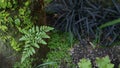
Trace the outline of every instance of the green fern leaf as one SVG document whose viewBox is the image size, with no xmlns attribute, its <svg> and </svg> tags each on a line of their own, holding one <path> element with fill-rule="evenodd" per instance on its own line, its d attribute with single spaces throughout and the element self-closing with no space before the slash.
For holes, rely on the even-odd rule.
<svg viewBox="0 0 120 68">
<path fill-rule="evenodd" d="M 43 32 L 40 34 L 41 38 L 51 38 L 44 32 Z"/>
<path fill-rule="evenodd" d="M 32 44 L 35 46 L 33 47 L 40 48 L 38 44 L 36 43 Z"/>
<path fill-rule="evenodd" d="M 28 30 L 23 30 L 22 32 L 24 35 L 18 40 L 22 41 L 26 42 L 25 43 L 22 55 L 21 63 L 22 62 L 27 58 L 33 55 L 34 53 L 35 55 L 35 48 L 39 48 L 41 47 L 37 44 L 44 44 L 44 45 L 48 43 L 42 38 L 51 38 L 45 33 L 51 30 L 53 30 L 53 28 L 52 27 L 44 26 L 39 27 L 37 26 L 32 26 L 34 27 Z"/>
<path fill-rule="evenodd" d="M 41 26 L 40 29 L 40 31 L 49 32 L 49 31 L 54 29 L 54 28 L 46 26 Z"/>
<path fill-rule="evenodd" d="M 44 40 L 40 40 L 40 43 L 46 45 L 47 44 Z"/>
</svg>

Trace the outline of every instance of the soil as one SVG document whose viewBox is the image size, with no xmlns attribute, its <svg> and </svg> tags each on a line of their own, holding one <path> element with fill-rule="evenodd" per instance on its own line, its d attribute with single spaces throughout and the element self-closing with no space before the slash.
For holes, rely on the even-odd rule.
<svg viewBox="0 0 120 68">
<path fill-rule="evenodd" d="M 84 45 L 84 46 L 79 43 L 80 44 L 75 44 L 72 50 L 71 51 L 71 55 L 73 62 L 73 63 L 77 65 L 77 64 L 79 61 L 79 60 L 83 58 L 90 59 L 93 65 L 93 68 L 97 68 L 96 63 L 95 65 L 95 61 L 96 57 L 104 57 L 108 55 L 111 60 L 111 64 L 112 63 L 115 65 L 114 68 L 118 68 L 118 66 L 120 63 L 120 46 L 106 47 L 98 47 L 92 48 L 94 47 L 89 44 Z"/>
</svg>

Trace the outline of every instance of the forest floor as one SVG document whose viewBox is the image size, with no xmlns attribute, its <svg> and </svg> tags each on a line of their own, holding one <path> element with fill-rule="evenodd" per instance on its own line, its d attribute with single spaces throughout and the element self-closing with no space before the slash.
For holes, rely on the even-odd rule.
<svg viewBox="0 0 120 68">
<path fill-rule="evenodd" d="M 92 61 L 93 67 L 94 68 L 96 68 L 95 59 L 98 57 L 103 58 L 101 57 L 109 56 L 109 57 L 111 61 L 111 63 L 112 63 L 116 66 L 113 68 L 118 68 L 120 61 L 120 46 L 106 47 L 95 47 L 95 48 L 91 45 L 89 44 L 85 46 L 84 46 L 80 44 L 75 44 L 73 47 L 72 52 L 71 50 L 72 55 L 71 53 L 72 57 L 73 63 L 77 64 L 78 63 L 80 59 L 84 58 L 89 59 Z"/>
</svg>

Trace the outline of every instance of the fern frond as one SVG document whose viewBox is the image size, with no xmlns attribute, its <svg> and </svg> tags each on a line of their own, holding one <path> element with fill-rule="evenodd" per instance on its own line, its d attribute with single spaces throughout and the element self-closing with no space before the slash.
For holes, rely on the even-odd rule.
<svg viewBox="0 0 120 68">
<path fill-rule="evenodd" d="M 45 26 L 37 27 L 39 26 L 35 26 L 33 27 L 32 28 L 28 30 L 24 30 L 22 31 L 24 35 L 18 40 L 26 42 L 25 43 L 24 48 L 23 46 L 24 49 L 23 50 L 21 62 L 24 62 L 25 59 L 33 55 L 34 53 L 35 55 L 35 48 L 40 48 L 39 44 L 44 44 L 44 45 L 48 43 L 43 39 L 46 38 L 51 38 L 45 33 L 48 32 L 51 30 L 53 30 L 53 28 L 51 27 Z"/>
<path fill-rule="evenodd" d="M 54 29 L 54 28 L 46 26 L 41 26 L 40 29 L 40 31 L 46 32 L 50 32 L 49 31 Z"/>
</svg>

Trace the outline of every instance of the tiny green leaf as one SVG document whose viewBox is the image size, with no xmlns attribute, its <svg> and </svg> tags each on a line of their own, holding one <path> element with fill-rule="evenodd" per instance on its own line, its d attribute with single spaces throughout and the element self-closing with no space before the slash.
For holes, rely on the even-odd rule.
<svg viewBox="0 0 120 68">
<path fill-rule="evenodd" d="M 15 19 L 15 24 L 18 26 L 20 26 L 20 19 Z"/>
</svg>

